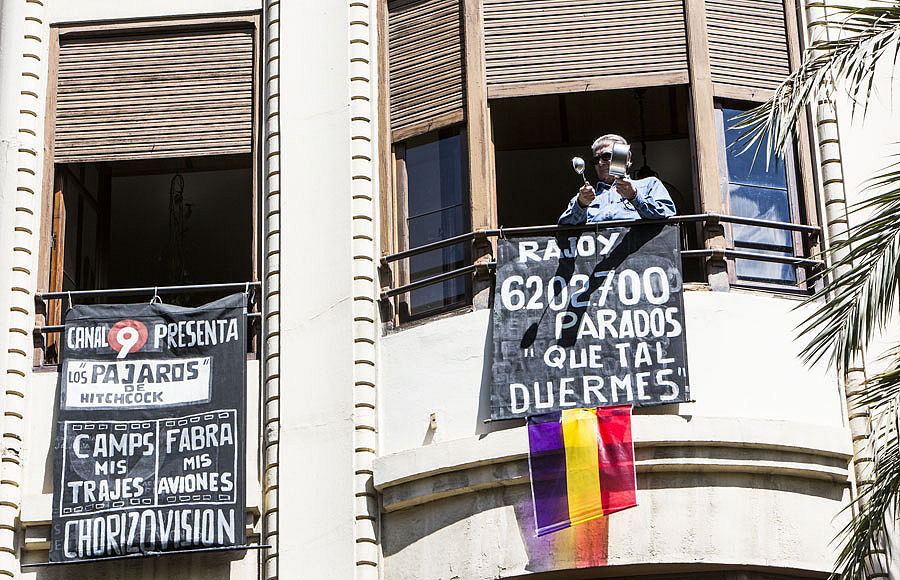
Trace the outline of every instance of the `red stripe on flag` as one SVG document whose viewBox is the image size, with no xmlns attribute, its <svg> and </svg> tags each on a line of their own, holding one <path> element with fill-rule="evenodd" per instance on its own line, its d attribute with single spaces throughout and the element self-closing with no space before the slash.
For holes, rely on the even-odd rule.
<svg viewBox="0 0 900 580">
<path fill-rule="evenodd" d="M 631 426 L 631 405 L 596 408 L 598 423 L 598 445 L 601 497 L 603 513 L 608 514 L 637 505 L 633 445 Z"/>
</svg>

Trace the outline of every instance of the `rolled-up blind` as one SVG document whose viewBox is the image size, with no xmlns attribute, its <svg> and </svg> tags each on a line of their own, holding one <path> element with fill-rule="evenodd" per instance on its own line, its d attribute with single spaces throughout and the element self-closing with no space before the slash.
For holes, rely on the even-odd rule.
<svg viewBox="0 0 900 580">
<path fill-rule="evenodd" d="M 711 77 L 714 83 L 745 88 L 773 90 L 790 72 L 790 66 L 785 24 L 784 0 L 705 0 Z"/>
<path fill-rule="evenodd" d="M 253 34 L 251 29 L 228 29 L 146 33 L 109 36 L 61 38 L 59 48 L 54 157 L 57 162 L 76 162 L 239 153 L 250 153 L 252 143 L 253 77 Z"/>
<path fill-rule="evenodd" d="M 489 87 L 527 83 L 544 83 L 542 92 L 553 92 L 545 83 L 586 80 L 627 75 L 647 75 L 663 73 L 684 73 L 685 79 L 688 71 L 685 15 L 683 0 L 484 0 L 484 19 L 486 74 Z"/>
<path fill-rule="evenodd" d="M 433 120 L 438 121 L 433 128 L 440 126 L 440 119 L 461 118 L 463 107 L 463 55 L 460 0 L 392 0 L 389 4 L 389 61 L 391 126 L 394 131 Z"/>
</svg>

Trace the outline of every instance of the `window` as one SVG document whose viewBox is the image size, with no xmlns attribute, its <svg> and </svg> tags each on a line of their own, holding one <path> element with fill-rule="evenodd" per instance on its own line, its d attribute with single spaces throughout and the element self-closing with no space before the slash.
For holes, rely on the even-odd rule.
<svg viewBox="0 0 900 580">
<path fill-rule="evenodd" d="M 207 18 L 80 27 L 53 27 L 57 78 L 51 84 L 53 108 L 48 111 L 52 151 L 46 171 L 54 176 L 52 190 L 45 192 L 45 237 L 50 239 L 41 256 L 41 285 L 51 292 L 120 288 L 243 282 L 255 279 L 256 180 L 255 160 L 257 16 L 222 19 Z M 215 297 L 211 294 L 176 295 L 166 301 L 192 306 Z M 64 310 L 59 301 L 50 301 L 46 324 L 61 324 Z M 57 336 L 47 335 L 46 359 L 53 360 Z"/>
<path fill-rule="evenodd" d="M 718 104 L 716 109 L 719 132 L 720 168 L 722 177 L 723 197 L 727 213 L 736 216 L 800 224 L 801 210 L 797 186 L 794 155 L 791 150 L 784 159 L 775 160 L 767 166 L 763 151 L 755 160 L 753 148 L 740 155 L 744 142 L 739 140 L 742 130 L 734 128 L 735 118 L 750 108 Z M 804 251 L 799 233 L 779 229 L 733 224 L 728 230 L 729 244 L 736 250 L 783 256 L 802 256 Z M 728 265 L 731 282 L 777 287 L 800 286 L 806 281 L 802 269 L 791 265 L 738 258 Z"/>
<path fill-rule="evenodd" d="M 631 176 L 638 178 L 656 176 L 661 180 L 675 203 L 678 215 L 697 213 L 689 131 L 689 98 L 687 86 L 669 86 L 497 99 L 491 100 L 498 217 L 499 225 L 507 228 L 554 224 L 582 183 L 582 178 L 573 171 L 571 161 L 576 154 L 589 162 L 584 177 L 593 184 L 598 178 L 590 161 L 592 142 L 605 132 L 623 135 L 631 143 L 632 159 Z M 701 248 L 700 232 L 692 223 L 681 226 L 683 249 Z M 690 259 L 683 262 L 685 280 L 696 282 L 705 278 L 699 260 Z"/>
<path fill-rule="evenodd" d="M 470 228 L 506 228 L 553 224 L 582 183 L 571 167 L 572 156 L 590 157 L 589 145 L 602 133 L 622 134 L 632 145 L 632 177 L 656 176 L 664 183 L 681 215 L 715 212 L 812 226 L 802 233 L 764 227 L 687 221 L 681 225 L 682 250 L 699 250 L 683 260 L 684 280 L 728 288 L 719 258 L 699 260 L 724 241 L 732 251 L 800 258 L 817 249 L 815 175 L 805 134 L 800 136 L 795 150 L 775 168 L 760 167 L 728 146 L 738 137 L 728 123 L 750 103 L 764 98 L 790 70 L 797 53 L 796 15 L 777 2 L 755 7 L 748 17 L 766 37 L 754 43 L 758 53 L 749 64 L 734 33 L 741 28 L 729 6 L 707 6 L 709 78 L 692 84 L 684 37 L 700 24 L 685 20 L 682 2 L 662 0 L 655 6 L 635 1 L 627 9 L 632 19 L 650 18 L 656 31 L 652 38 L 638 33 L 615 55 L 597 53 L 575 61 L 558 56 L 569 53 L 559 19 L 510 1 L 487 3 L 469 17 L 470 4 L 452 0 L 390 0 L 381 31 L 384 41 L 380 62 L 388 71 L 389 82 L 381 88 L 382 150 L 391 153 L 381 160 L 381 180 L 395 185 L 383 191 L 384 223 L 396 224 L 393 232 L 382 227 L 381 249 L 386 256 L 438 237 L 435 225 L 425 227 L 425 217 L 414 213 L 415 176 L 405 174 L 406 151 L 446 137 L 443 128 L 465 123 L 471 149 L 460 164 L 460 175 L 470 172 L 471 192 L 462 179 L 460 195 L 428 209 L 450 220 L 453 206 L 471 197 Z M 730 284 L 794 291 L 806 289 L 805 268 L 733 255 L 726 260 Z M 462 279 L 440 285 L 432 292 L 418 290 L 398 305 L 400 319 L 427 315 L 465 302 L 467 294 L 480 306 L 486 281 L 476 274 L 474 282 Z M 465 264 L 462 245 L 397 265 L 392 273 L 394 288 Z M 609 27 L 608 9 L 594 10 L 582 24 L 600 35 Z M 710 111 L 697 108 L 708 90 L 714 95 L 719 131 L 708 123 Z M 480 264 L 488 260 L 489 245 L 478 238 L 470 252 Z M 718 183 L 707 160 L 716 146 L 720 153 Z M 442 222 L 443 238 L 461 230 Z M 584 176 L 596 179 L 590 163 Z M 431 20 L 440 23 L 440 30 L 428 27 Z M 417 234 L 417 226 L 427 229 L 430 235 Z"/>
<path fill-rule="evenodd" d="M 401 234 L 400 249 L 414 248 L 469 232 L 469 207 L 464 134 L 459 128 L 449 128 L 408 139 L 395 146 L 397 161 L 397 182 Z M 401 301 L 400 314 L 401 320 L 432 314 L 467 303 L 470 292 L 469 276 L 462 276 L 410 292 L 407 302 Z M 465 242 L 411 257 L 408 263 L 408 281 L 413 282 L 467 266 L 469 242 Z"/>
<path fill-rule="evenodd" d="M 56 165 L 53 210 L 53 227 L 49 288 L 53 291 L 65 291 L 228 282 L 249 280 L 251 276 L 252 208 L 252 172 L 250 155 L 235 155 L 222 158 L 197 157 L 133 162 L 123 161 L 106 163 L 60 164 Z"/>
</svg>

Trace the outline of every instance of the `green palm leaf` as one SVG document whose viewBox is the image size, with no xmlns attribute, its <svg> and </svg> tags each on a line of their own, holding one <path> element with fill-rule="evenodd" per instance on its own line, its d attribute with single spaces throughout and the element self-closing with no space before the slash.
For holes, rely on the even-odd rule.
<svg viewBox="0 0 900 580">
<path fill-rule="evenodd" d="M 867 189 L 868 198 L 852 208 L 852 215 L 859 223 L 848 230 L 847 239 L 833 244 L 829 251 L 831 265 L 817 277 L 825 286 L 803 303 L 815 310 L 798 326 L 799 336 L 806 340 L 801 356 L 809 364 L 825 358 L 842 372 L 852 368 L 874 337 L 884 331 L 889 321 L 898 314 L 897 302 L 900 291 L 900 155 L 894 154 L 894 162 L 869 181 Z M 839 16 L 824 23 L 828 35 L 812 43 L 798 69 L 781 83 L 771 100 L 741 116 L 738 127 L 744 130 L 740 147 L 744 152 L 755 146 L 755 156 L 765 149 L 767 165 L 774 155 L 783 156 L 804 109 L 818 100 L 832 100 L 839 90 L 850 100 L 854 112 L 864 115 L 875 86 L 876 64 L 888 63 L 895 69 L 900 55 L 900 2 L 872 1 L 862 7 L 809 4 L 811 8 L 836 10 Z M 841 546 L 835 573 L 842 579 L 866 578 L 871 566 L 870 556 L 884 551 L 890 543 L 885 540 L 889 524 L 893 528 L 900 513 L 900 446 L 897 409 L 900 405 L 900 345 L 884 355 L 887 369 L 868 380 L 848 401 L 852 408 L 868 408 L 875 428 L 868 440 L 873 448 L 874 470 L 869 481 L 861 482 L 858 494 L 850 507 L 855 514 L 839 535 Z"/>
<path fill-rule="evenodd" d="M 854 580 L 868 577 L 864 574 L 871 569 L 870 554 L 887 551 L 886 556 L 890 558 L 889 542 L 885 541 L 888 531 L 885 515 L 889 513 L 897 513 L 900 490 L 900 449 L 897 444 L 897 432 L 895 427 L 890 427 L 887 433 L 883 433 L 884 438 L 875 457 L 873 483 L 860 487 L 858 495 L 851 506 L 845 509 L 856 508 L 856 513 L 839 534 L 844 540 L 836 565 L 836 575 L 842 580 Z"/>
<path fill-rule="evenodd" d="M 830 354 L 829 363 L 841 369 L 848 369 L 873 338 L 884 330 L 897 311 L 897 299 L 900 288 L 900 176 L 896 162 L 871 180 L 868 189 L 874 195 L 852 208 L 851 214 L 863 212 L 869 215 L 849 230 L 847 239 L 836 244 L 830 249 L 833 259 L 830 267 L 820 275 L 828 281 L 820 291 L 806 300 L 803 305 L 813 305 L 815 310 L 799 327 L 801 337 L 805 336 L 808 342 L 800 355 L 809 363 Z M 900 497 L 900 451 L 898 447 L 897 406 L 900 399 L 900 347 L 896 347 L 882 357 L 888 368 L 868 380 L 848 401 L 852 409 L 868 408 L 876 428 L 870 439 L 875 461 L 872 481 L 859 485 L 859 492 L 852 505 L 856 513 L 840 534 L 842 546 L 836 564 L 838 577 L 848 580 L 865 577 L 870 555 L 890 548 L 886 540 L 888 514 L 897 514 Z"/>
<path fill-rule="evenodd" d="M 837 90 L 834 80 L 844 81 L 844 89 L 856 106 L 861 106 L 863 114 L 872 91 L 876 63 L 889 59 L 895 64 L 900 56 L 898 52 L 900 36 L 900 2 L 887 2 L 875 1 L 864 7 L 828 5 L 827 9 L 841 13 L 843 17 L 824 24 L 834 38 L 816 40 L 809 46 L 799 67 L 781 83 L 769 101 L 743 115 L 738 128 L 746 129 L 743 138 L 746 150 L 756 143 L 757 155 L 764 142 L 772 144 L 766 151 L 768 161 L 773 151 L 782 155 L 791 142 L 791 135 L 806 106 L 815 102 L 817 98 L 831 98 Z M 823 3 L 809 3 L 810 8 L 827 8 Z"/>
<path fill-rule="evenodd" d="M 900 282 L 900 175 L 896 169 L 900 164 L 894 164 L 870 181 L 869 191 L 879 191 L 868 199 L 854 206 L 851 213 L 869 213 L 869 217 L 850 229 L 846 240 L 834 244 L 830 251 L 833 262 L 820 276 L 831 280 L 804 303 L 815 305 L 823 301 L 812 314 L 800 324 L 800 335 L 808 341 L 801 354 L 805 361 L 814 363 L 829 353 L 829 362 L 841 369 L 850 368 L 857 353 L 865 348 L 869 341 L 886 326 L 892 316 L 897 312 L 896 303 Z"/>
</svg>

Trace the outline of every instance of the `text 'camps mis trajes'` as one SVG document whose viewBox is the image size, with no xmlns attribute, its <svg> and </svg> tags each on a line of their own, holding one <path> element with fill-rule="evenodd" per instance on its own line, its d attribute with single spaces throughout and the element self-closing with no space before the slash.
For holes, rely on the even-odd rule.
<svg viewBox="0 0 900 580">
<path fill-rule="evenodd" d="M 231 471 L 219 472 L 200 471 L 169 477 L 161 477 L 155 482 L 156 490 L 148 490 L 145 478 L 141 476 L 66 482 L 67 502 L 75 504 L 113 501 L 128 498 L 138 498 L 145 494 L 193 493 L 198 491 L 227 492 L 234 488 L 234 475 Z M 157 453 L 156 430 L 146 430 L 142 432 L 78 434 L 71 439 L 71 453 L 74 458 L 93 462 L 93 476 L 104 477 L 129 474 L 130 457 L 152 457 Z M 234 428 L 228 421 L 220 424 L 195 425 L 165 429 L 160 433 L 162 446 L 159 450 L 167 456 L 175 454 L 191 454 L 182 458 L 182 471 L 202 470 L 212 466 L 211 454 L 202 452 L 236 444 Z"/>
</svg>

